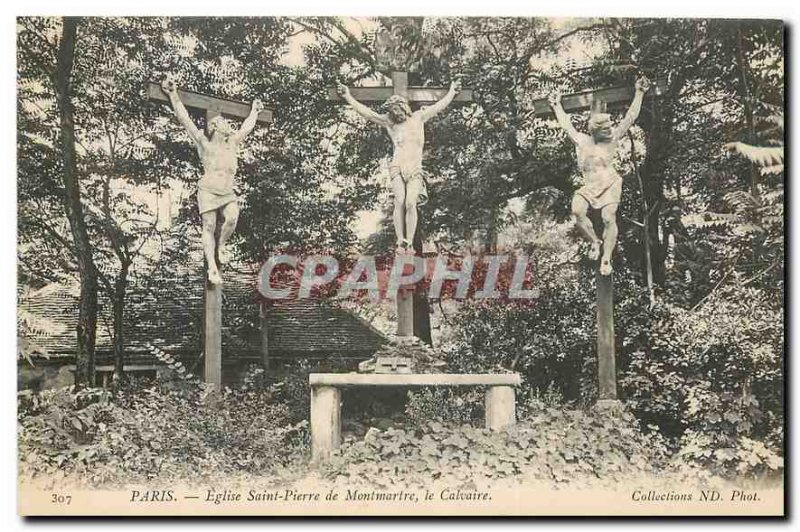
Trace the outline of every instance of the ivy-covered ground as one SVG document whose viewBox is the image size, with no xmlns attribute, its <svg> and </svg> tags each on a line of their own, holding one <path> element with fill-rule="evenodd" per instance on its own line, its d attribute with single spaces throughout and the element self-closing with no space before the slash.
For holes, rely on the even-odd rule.
<svg viewBox="0 0 800 532">
<path fill-rule="evenodd" d="M 20 400 L 19 427 L 20 470 L 22 478 L 109 487 L 146 482 L 150 485 L 177 482 L 197 484 L 253 479 L 284 485 L 301 482 L 310 475 L 325 483 L 382 487 L 422 487 L 435 482 L 471 487 L 523 482 L 568 487 L 593 487 L 635 482 L 652 486 L 690 483 L 707 487 L 726 480 L 697 459 L 692 449 L 673 448 L 657 431 L 643 427 L 627 409 L 585 409 L 546 405 L 534 399 L 520 406 L 518 425 L 502 433 L 482 429 L 479 392 L 446 395 L 430 390 L 410 394 L 404 412 L 396 412 L 392 417 L 347 419 L 344 443 L 330 461 L 319 467 L 310 463 L 308 428 L 303 412 L 292 412 L 291 395 L 302 396 L 302 389 L 284 385 L 265 389 L 226 390 L 219 398 L 206 393 L 201 386 L 186 382 L 176 389 L 157 386 L 113 394 L 99 390 L 72 391 L 64 389 L 27 396 Z M 779 484 L 783 461 L 762 447 L 751 451 L 758 462 L 772 465 L 737 479 Z M 718 457 L 723 461 L 747 463 L 751 456 L 740 450 L 736 455 Z"/>
</svg>

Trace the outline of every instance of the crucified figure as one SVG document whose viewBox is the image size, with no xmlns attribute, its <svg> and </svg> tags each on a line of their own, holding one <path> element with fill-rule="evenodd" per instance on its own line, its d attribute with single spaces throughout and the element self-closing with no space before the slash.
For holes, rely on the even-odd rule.
<svg viewBox="0 0 800 532">
<path fill-rule="evenodd" d="M 208 269 L 207 274 L 209 282 L 213 284 L 221 284 L 222 280 L 217 262 L 217 257 L 220 264 L 226 264 L 230 258 L 225 245 L 233 233 L 238 219 L 239 209 L 233 187 L 238 163 L 238 148 L 243 139 L 255 128 L 258 115 L 264 108 L 262 102 L 257 99 L 253 101 L 250 114 L 244 121 L 240 129 L 234 130 L 228 121 L 220 116 L 213 117 L 207 125 L 208 137 L 197 128 L 180 99 L 176 84 L 171 78 L 166 78 L 161 86 L 168 96 L 178 119 L 196 145 L 203 166 L 204 174 L 198 183 L 198 191 L 197 195 L 202 224 L 202 243 Z M 216 238 L 217 221 L 221 222 L 220 237 Z"/>
<path fill-rule="evenodd" d="M 459 81 L 453 81 L 445 96 L 431 106 L 412 112 L 408 100 L 400 95 L 394 95 L 388 98 L 385 103 L 386 114 L 377 113 L 354 98 L 345 85 L 340 84 L 337 89 L 340 96 L 362 116 L 386 129 L 393 143 L 393 156 L 389 166 L 394 202 L 393 220 L 397 239 L 397 253 L 413 253 L 413 241 L 418 221 L 417 207 L 426 203 L 428 198 L 425 176 L 422 166 L 422 159 L 424 140 L 424 124 L 447 107 L 461 90 Z"/>
<path fill-rule="evenodd" d="M 650 87 L 650 81 L 643 76 L 636 81 L 634 98 L 625 116 L 616 127 L 612 127 L 610 116 L 593 105 L 588 125 L 590 136 L 576 131 L 561 104 L 561 94 L 557 92 L 548 97 L 558 122 L 575 145 L 579 169 L 586 183 L 576 191 L 572 201 L 572 212 L 581 235 L 591 243 L 589 258 L 596 261 L 600 257 L 600 271 L 601 275 L 608 275 L 612 273 L 611 259 L 618 235 L 616 215 L 622 192 L 622 178 L 615 169 L 613 164 L 619 141 L 633 124 L 639 115 L 644 95 Z M 587 214 L 590 207 L 601 212 L 604 229 L 602 241 L 597 235 Z M 603 252 L 601 258 L 600 253 L 601 247 Z"/>
</svg>

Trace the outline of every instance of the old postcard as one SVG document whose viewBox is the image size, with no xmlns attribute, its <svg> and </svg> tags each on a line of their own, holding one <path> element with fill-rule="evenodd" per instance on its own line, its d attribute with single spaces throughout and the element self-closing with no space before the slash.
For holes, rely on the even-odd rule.
<svg viewBox="0 0 800 532">
<path fill-rule="evenodd" d="M 378 17 L 25 17 L 17 18 L 17 181 L 18 197 L 17 376 L 18 511 L 22 515 L 211 515 L 782 516 L 784 508 L 784 26 L 782 21 L 685 18 Z"/>
</svg>

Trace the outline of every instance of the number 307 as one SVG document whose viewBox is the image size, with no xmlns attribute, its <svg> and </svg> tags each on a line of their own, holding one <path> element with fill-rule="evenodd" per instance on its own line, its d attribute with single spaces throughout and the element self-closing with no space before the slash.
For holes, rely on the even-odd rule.
<svg viewBox="0 0 800 532">
<path fill-rule="evenodd" d="M 53 493 L 52 496 L 51 503 L 58 504 L 64 504 L 68 505 L 71 503 L 72 495 L 64 495 Z"/>
</svg>

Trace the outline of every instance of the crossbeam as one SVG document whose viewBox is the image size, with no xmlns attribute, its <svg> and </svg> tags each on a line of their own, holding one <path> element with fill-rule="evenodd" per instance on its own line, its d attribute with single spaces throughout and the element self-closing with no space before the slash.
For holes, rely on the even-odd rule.
<svg viewBox="0 0 800 532">
<path fill-rule="evenodd" d="M 408 102 L 424 104 L 433 104 L 445 96 L 449 89 L 440 87 L 408 87 L 407 92 Z M 390 86 L 386 87 L 358 87 L 350 88 L 350 92 L 356 100 L 364 102 L 382 102 L 386 100 L 395 93 L 393 87 Z M 453 102 L 470 102 L 474 101 L 472 89 L 462 89 L 454 98 Z M 335 101 L 343 101 L 343 97 L 339 96 L 335 88 L 331 88 L 328 92 L 328 100 Z"/>
<path fill-rule="evenodd" d="M 244 119 L 250 115 L 251 104 L 239 101 L 211 96 L 186 90 L 178 90 L 179 97 L 186 108 L 204 111 L 212 115 L 220 114 L 228 117 Z M 158 83 L 148 82 L 147 87 L 148 98 L 156 101 L 169 102 L 169 98 Z M 258 114 L 258 122 L 269 123 L 273 120 L 272 110 L 264 109 Z"/>
<path fill-rule="evenodd" d="M 620 86 L 595 90 L 590 90 L 564 95 L 562 99 L 562 106 L 566 112 L 580 112 L 590 109 L 593 99 L 602 99 L 610 108 L 632 101 L 635 90 L 633 86 Z M 536 116 L 545 116 L 554 114 L 547 98 L 540 98 L 533 101 L 535 110 L 532 114 Z M 666 91 L 664 80 L 656 80 L 647 95 L 661 95 Z"/>
</svg>

